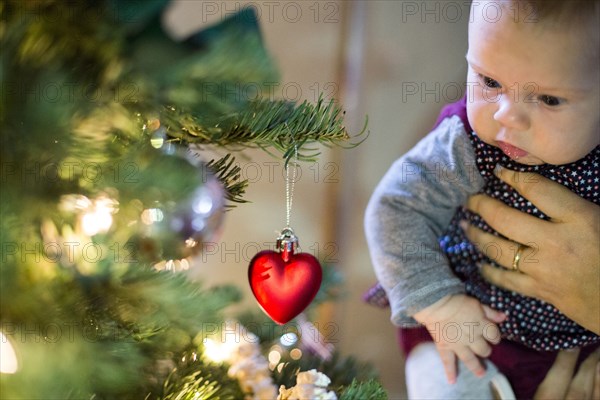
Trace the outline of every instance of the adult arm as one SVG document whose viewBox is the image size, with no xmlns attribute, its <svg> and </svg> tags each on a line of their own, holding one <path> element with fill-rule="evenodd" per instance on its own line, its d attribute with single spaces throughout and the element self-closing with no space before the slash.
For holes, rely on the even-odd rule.
<svg viewBox="0 0 600 400">
<path fill-rule="evenodd" d="M 390 302 L 393 324 L 407 326 L 416 323 L 412 317 L 415 313 L 449 295 L 464 292 L 464 286 L 452 273 L 438 243 L 438 238 L 447 226 L 459 205 L 464 204 L 469 195 L 476 193 L 484 183 L 476 169 L 474 153 L 462 123 L 457 116 L 446 119 L 433 131 L 404 156 L 393 164 L 377 186 L 366 209 L 365 220 L 365 232 L 375 271 L 379 281 L 386 291 Z"/>
<path fill-rule="evenodd" d="M 559 399 L 588 400 L 586 399 L 600 400 L 600 349 L 598 349 L 588 356 L 583 362 L 576 373 L 574 373 L 579 351 L 580 350 L 564 350 L 559 353 L 552 367 L 538 388 L 534 396 L 534 400 L 541 400 L 558 398 Z"/>
<path fill-rule="evenodd" d="M 497 171 L 498 177 L 511 186 L 548 216 L 551 220 L 544 220 L 528 215 L 483 195 L 472 196 L 468 202 L 468 208 L 481 215 L 490 226 L 509 240 L 489 234 L 469 225 L 464 225 L 468 238 L 504 269 L 495 268 L 487 264 L 482 266 L 482 274 L 489 281 L 498 286 L 540 299 L 552 304 L 568 317 L 596 334 L 600 334 L 600 206 L 581 198 L 561 185 L 536 174 L 521 173 L 502 168 Z M 520 273 L 511 270 L 515 252 L 519 244 L 525 245 L 519 265 Z"/>
</svg>

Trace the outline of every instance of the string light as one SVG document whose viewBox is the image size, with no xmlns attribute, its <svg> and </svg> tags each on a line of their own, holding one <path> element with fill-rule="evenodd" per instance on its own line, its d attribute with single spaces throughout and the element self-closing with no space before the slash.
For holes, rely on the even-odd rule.
<svg viewBox="0 0 600 400">
<path fill-rule="evenodd" d="M 277 395 L 277 388 L 274 384 L 270 373 L 268 360 L 262 355 L 258 337 L 249 331 L 238 322 L 234 321 L 227 321 L 221 332 L 220 341 L 211 337 L 203 339 L 204 357 L 210 361 L 217 363 L 225 363 L 230 364 L 227 373 L 229 377 L 237 380 L 246 398 L 250 400 L 275 399 Z"/>
<path fill-rule="evenodd" d="M 92 236 L 100 233 L 104 233 L 108 231 L 112 225 L 113 221 L 112 214 L 116 213 L 118 208 L 118 201 L 103 194 L 94 200 L 82 195 L 71 194 L 62 196 L 59 206 L 62 210 L 69 212 L 74 212 L 79 213 L 79 221 L 82 233 L 88 236 Z"/>
<path fill-rule="evenodd" d="M 218 341 L 210 338 L 206 338 L 203 340 L 204 348 L 204 356 L 211 361 L 215 363 L 220 363 L 225 362 L 230 360 L 234 352 L 240 345 L 233 340 L 227 340 L 227 336 L 224 341 Z"/>
<path fill-rule="evenodd" d="M 146 209 L 142 212 L 141 216 L 141 220 L 144 224 L 149 225 L 153 224 L 153 223 L 162 221 L 164 219 L 164 215 L 161 209 L 157 208 L 149 208 L 151 209 Z"/>
<path fill-rule="evenodd" d="M 284 334 L 280 337 L 280 343 L 285 346 L 291 346 L 295 344 L 298 340 L 298 336 L 294 333 L 293 332 L 289 332 Z"/>
<path fill-rule="evenodd" d="M 280 361 L 282 357 L 280 352 L 276 350 L 271 350 L 268 355 L 268 359 L 270 368 L 272 370 Z"/>
<path fill-rule="evenodd" d="M 3 332 L 0 332 L 0 373 L 9 374 L 13 374 L 17 372 L 18 368 L 18 362 L 15 351 L 8 337 L 5 336 Z"/>
<path fill-rule="evenodd" d="M 89 236 L 107 232 L 111 227 L 113 220 L 112 215 L 115 211 L 116 206 L 118 203 L 114 200 L 107 197 L 100 197 L 92 202 L 92 206 L 85 211 L 81 218 L 81 226 L 84 233 Z"/>
<path fill-rule="evenodd" d="M 290 351 L 290 357 L 294 360 L 299 360 L 302 356 L 302 352 L 299 348 L 295 348 Z"/>
<path fill-rule="evenodd" d="M 161 261 L 157 263 L 153 266 L 155 270 L 160 271 L 180 272 L 189 270 L 190 264 L 187 259 L 180 259 L 178 260 L 167 260 Z"/>
</svg>

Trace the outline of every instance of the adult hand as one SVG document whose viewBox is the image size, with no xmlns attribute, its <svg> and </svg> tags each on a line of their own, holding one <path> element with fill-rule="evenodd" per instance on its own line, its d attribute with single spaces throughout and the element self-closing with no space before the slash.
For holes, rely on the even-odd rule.
<svg viewBox="0 0 600 400">
<path fill-rule="evenodd" d="M 482 275 L 494 285 L 551 303 L 568 317 L 595 333 L 600 335 L 600 207 L 580 197 L 561 185 L 536 174 L 516 172 L 502 168 L 496 172 L 498 177 L 511 186 L 551 219 L 543 220 L 510 207 L 499 201 L 483 195 L 477 195 L 470 198 L 466 207 L 479 215 L 495 230 L 511 240 L 507 240 L 482 231 L 470 225 L 464 226 L 467 237 L 492 259 L 505 269 L 499 269 L 487 264 L 482 266 Z M 519 245 L 524 245 L 518 266 L 521 273 L 513 270 L 512 265 Z"/>
<path fill-rule="evenodd" d="M 579 350 L 570 351 L 564 350 L 559 353 L 552 367 L 538 388 L 534 396 L 534 400 L 553 399 L 586 399 L 600 400 L 600 349 L 597 349 L 584 360 L 576 374 L 574 376 L 574 371 L 577 359 L 579 354 Z"/>
</svg>

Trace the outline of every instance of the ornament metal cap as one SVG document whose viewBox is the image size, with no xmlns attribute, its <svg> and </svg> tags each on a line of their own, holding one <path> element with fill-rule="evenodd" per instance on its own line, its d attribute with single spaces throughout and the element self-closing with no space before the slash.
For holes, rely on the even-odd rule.
<svg viewBox="0 0 600 400">
<path fill-rule="evenodd" d="M 287 262 L 294 253 L 295 249 L 298 244 L 298 239 L 295 235 L 293 231 L 290 227 L 286 227 L 286 228 L 282 230 L 281 235 L 277 238 L 276 245 L 276 249 L 281 253 L 283 261 Z"/>
</svg>

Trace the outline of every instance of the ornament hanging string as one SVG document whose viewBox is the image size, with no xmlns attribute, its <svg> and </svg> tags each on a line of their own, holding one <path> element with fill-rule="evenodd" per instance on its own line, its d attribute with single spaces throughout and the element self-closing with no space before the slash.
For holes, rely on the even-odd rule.
<svg viewBox="0 0 600 400">
<path fill-rule="evenodd" d="M 298 160 L 298 151 L 297 146 L 295 143 L 294 145 L 293 168 L 292 176 L 290 178 L 290 162 L 287 163 L 285 167 L 286 171 L 285 183 L 286 209 L 286 228 L 291 229 L 290 223 L 293 200 L 295 182 L 297 178 Z"/>
</svg>

